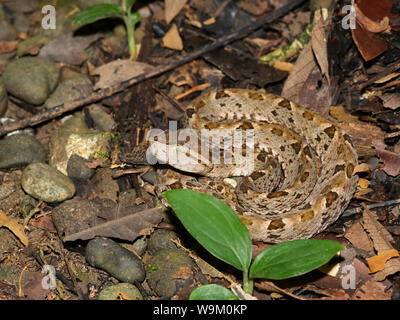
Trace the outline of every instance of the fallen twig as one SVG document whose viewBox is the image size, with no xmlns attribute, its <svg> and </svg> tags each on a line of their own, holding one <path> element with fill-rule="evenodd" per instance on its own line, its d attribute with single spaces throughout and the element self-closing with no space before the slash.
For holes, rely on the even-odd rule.
<svg viewBox="0 0 400 320">
<path fill-rule="evenodd" d="M 395 200 L 391 200 L 380 202 L 374 203 L 366 205 L 367 208 L 370 209 L 395 205 L 399 205 L 400 203 L 400 199 L 393 199 Z M 362 207 L 355 207 L 353 208 L 352 208 L 345 210 L 342 216 L 346 217 L 360 212 L 364 210 L 364 208 Z"/>
<path fill-rule="evenodd" d="M 127 88 L 145 80 L 158 76 L 164 73 L 189 62 L 201 56 L 206 53 L 223 46 L 231 42 L 242 38 L 266 24 L 271 22 L 284 15 L 304 2 L 306 0 L 292 0 L 287 4 L 279 8 L 272 11 L 262 18 L 242 28 L 237 31 L 222 37 L 213 42 L 208 44 L 181 58 L 167 65 L 159 66 L 153 71 L 141 74 L 129 80 L 119 84 L 94 93 L 89 96 L 82 99 L 71 101 L 19 121 L 7 124 L 0 127 L 0 137 L 10 132 L 30 126 L 36 125 L 43 122 L 57 117 L 65 113 L 76 109 L 85 105 L 90 104 L 111 96 L 126 89 Z"/>
</svg>

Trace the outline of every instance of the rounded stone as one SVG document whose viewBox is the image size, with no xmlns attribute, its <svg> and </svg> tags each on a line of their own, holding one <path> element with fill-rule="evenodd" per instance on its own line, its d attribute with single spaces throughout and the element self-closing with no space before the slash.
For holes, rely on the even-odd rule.
<svg viewBox="0 0 400 320">
<path fill-rule="evenodd" d="M 38 57 L 23 57 L 8 64 L 4 70 L 3 77 L 4 84 L 8 92 L 30 104 L 37 105 L 44 103 L 47 98 L 57 85 L 59 78 L 59 71 L 55 63 Z"/>
<path fill-rule="evenodd" d="M 151 235 L 148 241 L 148 247 L 149 251 L 154 252 L 165 249 L 176 249 L 177 245 L 173 242 L 173 240 L 180 241 L 179 237 L 177 233 L 173 231 L 162 229 L 156 229 Z"/>
<path fill-rule="evenodd" d="M 1 117 L 6 113 L 8 106 L 8 99 L 6 89 L 1 76 L 0 78 L 0 117 Z"/>
<path fill-rule="evenodd" d="M 17 37 L 17 32 L 14 26 L 10 25 L 7 21 L 0 21 L 0 41 L 11 41 L 16 39 Z"/>
<path fill-rule="evenodd" d="M 67 163 L 67 172 L 69 177 L 73 179 L 82 180 L 87 180 L 91 178 L 95 172 L 95 169 L 87 166 L 86 163 L 87 160 L 78 155 L 74 154 L 72 154 Z"/>
<path fill-rule="evenodd" d="M 124 298 L 131 300 L 143 300 L 143 297 L 138 289 L 133 285 L 129 283 L 120 283 L 118 284 L 109 286 L 105 288 L 100 292 L 98 296 L 98 300 L 120 300 L 121 298 L 121 294 L 123 294 Z"/>
<path fill-rule="evenodd" d="M 90 240 L 86 248 L 86 260 L 93 266 L 104 270 L 122 282 L 132 283 L 136 281 L 142 282 L 145 277 L 145 268 L 143 262 L 134 254 L 117 243 L 110 239 L 101 237 Z"/>
<path fill-rule="evenodd" d="M 75 186 L 71 179 L 55 169 L 44 163 L 32 163 L 25 168 L 22 175 L 21 184 L 25 192 L 36 199 L 52 203 L 61 202 L 72 197 L 75 192 Z"/>
<path fill-rule="evenodd" d="M 40 162 L 45 162 L 46 158 L 46 152 L 44 148 L 40 142 L 34 137 L 30 135 L 21 133 L 19 134 L 14 134 L 6 137 L 0 140 L 0 169 L 12 168 L 24 166 L 31 163 Z"/>
<path fill-rule="evenodd" d="M 39 7 L 40 1 L 38 0 L 20 0 L 16 1 L 12 0 L 10 1 L 5 1 L 4 4 L 9 10 L 16 12 L 22 12 L 26 13 L 27 12 L 31 12 L 35 10 Z"/>
<path fill-rule="evenodd" d="M 177 293 L 178 289 L 184 287 L 197 287 L 196 272 L 196 265 L 187 253 L 179 249 L 158 250 L 147 263 L 147 269 L 146 278 L 149 285 L 159 296 L 170 297 Z"/>
</svg>

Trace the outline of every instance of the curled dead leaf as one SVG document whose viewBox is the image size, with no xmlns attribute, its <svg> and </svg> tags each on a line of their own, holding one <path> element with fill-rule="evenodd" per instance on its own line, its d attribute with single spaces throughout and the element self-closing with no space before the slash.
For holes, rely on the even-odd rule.
<svg viewBox="0 0 400 320">
<path fill-rule="evenodd" d="M 395 249 L 391 249 L 391 250 L 384 251 L 370 258 L 366 258 L 369 267 L 370 273 L 374 273 L 376 272 L 384 269 L 386 261 L 393 257 L 397 257 L 399 256 L 399 252 Z"/>
<path fill-rule="evenodd" d="M 20 224 L 19 224 L 17 220 L 9 217 L 1 210 L 0 211 L 0 227 L 5 227 L 7 228 L 14 233 L 14 235 L 18 237 L 21 242 L 26 246 L 28 246 L 29 242 L 27 237 L 24 231 L 24 227 Z"/>
<path fill-rule="evenodd" d="M 356 15 L 357 19 L 364 29 L 370 32 L 375 33 L 386 32 L 390 31 L 389 19 L 387 16 L 383 17 L 381 21 L 375 21 L 371 19 L 363 13 L 363 11 L 356 5 L 358 4 L 354 4 L 354 8 L 356 12 Z"/>
</svg>

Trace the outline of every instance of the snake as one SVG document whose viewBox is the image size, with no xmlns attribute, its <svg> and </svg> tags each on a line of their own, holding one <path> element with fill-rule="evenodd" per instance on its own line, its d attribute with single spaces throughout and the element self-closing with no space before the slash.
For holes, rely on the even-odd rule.
<svg viewBox="0 0 400 320">
<path fill-rule="evenodd" d="M 215 196 L 231 207 L 246 226 L 253 241 L 258 241 L 275 243 L 293 240 L 310 238 L 319 233 L 335 222 L 348 205 L 357 187 L 358 177 L 353 172 L 358 163 L 357 153 L 348 135 L 332 121 L 298 104 L 279 96 L 259 90 L 233 88 L 231 89 L 214 89 L 202 94 L 193 100 L 186 108 L 183 123 L 183 129 L 176 130 L 172 129 L 154 134 L 149 140 L 148 154 L 160 164 L 157 174 L 155 191 L 162 198 L 162 191 L 177 189 L 190 189 Z"/>
</svg>

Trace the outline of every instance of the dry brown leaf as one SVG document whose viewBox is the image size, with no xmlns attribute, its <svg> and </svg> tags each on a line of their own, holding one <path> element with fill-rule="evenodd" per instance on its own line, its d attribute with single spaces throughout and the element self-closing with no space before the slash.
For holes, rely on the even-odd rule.
<svg viewBox="0 0 400 320">
<path fill-rule="evenodd" d="M 374 253 L 373 247 L 372 244 L 360 222 L 355 222 L 351 227 L 347 229 L 344 235 L 345 238 L 351 242 L 354 247 L 359 248 L 368 252 Z"/>
<path fill-rule="evenodd" d="M 396 273 L 400 272 L 400 258 L 396 257 L 398 258 L 393 258 L 387 261 L 383 270 L 379 271 L 378 272 L 374 274 L 374 279 L 378 281 L 382 281 L 386 279 L 389 276 Z"/>
<path fill-rule="evenodd" d="M 9 218 L 1 209 L 0 212 L 0 227 L 6 227 L 11 231 L 15 234 L 14 235 L 18 237 L 22 243 L 26 246 L 28 246 L 29 242 L 27 237 L 24 231 L 24 227 L 20 224 L 18 222 L 16 219 Z"/>
<path fill-rule="evenodd" d="M 169 30 L 162 39 L 162 45 L 167 48 L 175 50 L 182 50 L 183 48 L 183 43 L 181 38 L 177 27 L 176 24 L 172 24 L 171 28 Z"/>
<path fill-rule="evenodd" d="M 50 41 L 46 45 L 41 48 L 39 56 L 40 57 L 51 60 L 57 62 L 62 62 L 67 64 L 78 65 L 82 63 L 88 58 L 87 54 L 85 50 L 89 45 L 103 36 L 102 34 L 98 33 L 86 36 L 74 36 L 72 31 L 67 33 L 64 33 Z"/>
<path fill-rule="evenodd" d="M 366 230 L 369 234 L 373 242 L 375 248 L 378 253 L 393 249 L 391 242 L 394 241 L 392 237 L 389 232 L 385 229 L 383 225 L 378 222 L 378 216 L 364 205 L 362 206 L 364 207 L 363 214 L 363 225 Z"/>
<path fill-rule="evenodd" d="M 359 178 L 358 182 L 358 186 L 364 189 L 368 188 L 370 184 L 370 183 L 367 179 L 361 178 Z"/>
<path fill-rule="evenodd" d="M 135 240 L 138 236 L 142 235 L 143 231 L 153 227 L 162 221 L 162 209 L 157 207 L 151 209 L 147 209 L 112 220 L 102 223 L 90 228 L 70 234 L 64 237 L 62 241 L 74 241 L 80 239 L 85 240 L 93 238 L 96 236 L 111 237 L 131 241 Z"/>
<path fill-rule="evenodd" d="M 390 94 L 384 95 L 380 97 L 383 101 L 383 104 L 385 108 L 389 108 L 393 110 L 394 110 L 400 107 L 400 94 L 398 93 L 394 93 Z"/>
<path fill-rule="evenodd" d="M 381 142 L 375 142 L 373 144 L 376 150 L 376 152 L 379 157 L 383 162 L 384 166 L 383 170 L 389 175 L 394 177 L 398 175 L 400 171 L 400 166 L 399 155 L 396 153 L 386 150 L 385 149 L 386 146 Z"/>
<path fill-rule="evenodd" d="M 356 4 L 353 0 L 352 4 L 356 12 L 356 28 L 351 30 L 353 39 L 358 49 L 366 62 L 378 56 L 387 49 L 387 45 L 386 41 L 380 38 L 377 33 L 390 30 L 388 14 L 389 16 L 393 1 L 391 0 L 358 0 Z"/>
<path fill-rule="evenodd" d="M 241 0 L 240 3 L 240 7 L 245 11 L 255 16 L 259 16 L 267 12 L 271 9 L 270 1 L 268 0 Z"/>
<path fill-rule="evenodd" d="M 19 44 L 19 42 L 17 41 L 0 41 L 0 54 L 5 53 L 11 52 L 17 49 Z"/>
<path fill-rule="evenodd" d="M 392 290 L 387 290 L 386 286 L 383 284 L 379 282 L 373 281 L 375 280 L 371 280 L 369 281 L 368 281 L 359 288 L 353 296 L 354 301 L 355 300 L 391 300 Z"/>
<path fill-rule="evenodd" d="M 347 112 L 345 108 L 342 106 L 331 106 L 330 109 L 330 115 L 336 119 L 340 122 L 355 122 L 359 121 L 357 116 L 354 116 Z"/>
<path fill-rule="evenodd" d="M 397 257 L 399 256 L 399 252 L 395 249 L 391 249 L 391 250 L 384 251 L 372 257 L 366 259 L 367 262 L 371 273 L 375 273 L 375 272 L 383 270 L 385 266 L 385 264 L 390 258 Z"/>
<path fill-rule="evenodd" d="M 361 189 L 354 194 L 354 197 L 357 198 L 361 198 L 367 194 L 373 191 L 373 189 L 369 188 L 364 188 L 366 189 Z"/>
<path fill-rule="evenodd" d="M 312 46 L 311 43 L 308 43 L 305 48 L 303 48 L 298 57 L 292 71 L 289 75 L 284 83 L 282 90 L 281 95 L 287 99 L 298 103 L 298 97 L 303 86 L 309 75 L 313 69 L 316 65 L 312 50 Z"/>
<path fill-rule="evenodd" d="M 360 172 L 369 172 L 371 167 L 371 165 L 367 163 L 362 163 L 358 165 L 354 168 L 353 173 L 353 175 Z"/>
<path fill-rule="evenodd" d="M 100 89 L 104 89 L 130 79 L 140 74 L 154 70 L 154 67 L 148 64 L 142 62 L 127 60 L 118 59 L 106 64 L 100 66 L 94 69 L 91 74 L 94 75 L 100 75 L 100 79 L 94 87 L 95 90 Z"/>
<path fill-rule="evenodd" d="M 330 24 L 331 22 L 332 15 L 329 15 L 329 19 L 325 19 L 321 17 L 317 21 L 312 30 L 312 36 L 311 38 L 312 48 L 318 64 L 321 70 L 322 75 L 330 82 L 329 63 L 328 59 L 327 42 L 328 44 L 327 37 L 327 33 L 326 26 Z M 315 12 L 315 14 L 324 15 L 328 16 L 327 9 L 323 9 Z"/>
<path fill-rule="evenodd" d="M 388 231 L 378 222 L 378 218 L 376 214 L 363 205 L 364 208 L 363 213 L 363 225 L 373 242 L 375 248 L 378 254 L 394 249 L 391 244 L 394 240 Z M 386 262 L 384 269 L 378 272 L 374 276 L 374 278 L 379 281 L 383 280 L 389 275 L 396 273 L 400 271 L 400 258 L 396 257 L 391 259 Z"/>
<path fill-rule="evenodd" d="M 174 19 L 177 14 L 181 11 L 185 4 L 186 4 L 187 0 L 165 0 L 165 19 L 168 25 L 173 19 Z"/>
<path fill-rule="evenodd" d="M 372 146 L 376 144 L 384 144 L 385 133 L 378 127 L 370 123 L 364 123 L 360 121 L 355 122 L 348 122 L 350 123 L 343 122 L 338 125 L 349 135 L 357 150 L 358 155 L 361 157 L 370 157 L 376 155 L 376 150 Z"/>
<path fill-rule="evenodd" d="M 386 31 L 390 31 L 389 20 L 388 16 L 384 16 L 381 21 L 375 21 L 370 18 L 365 14 L 363 12 L 359 7 L 358 5 L 353 2 L 353 5 L 355 10 L 357 19 L 360 24 L 367 31 L 374 33 L 378 33 Z M 375 3 L 370 3 L 370 5 L 375 6 L 373 5 L 377 2 L 375 0 Z M 380 2 L 383 0 L 376 0 Z M 393 1 L 389 0 L 388 2 L 392 2 Z"/>
</svg>

